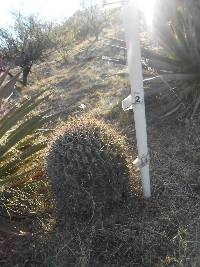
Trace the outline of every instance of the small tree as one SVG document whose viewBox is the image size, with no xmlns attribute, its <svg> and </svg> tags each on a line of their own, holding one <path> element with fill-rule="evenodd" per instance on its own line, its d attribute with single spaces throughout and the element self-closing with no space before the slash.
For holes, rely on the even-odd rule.
<svg viewBox="0 0 200 267">
<path fill-rule="evenodd" d="M 69 24 L 68 20 L 67 22 L 62 25 L 57 25 L 53 28 L 51 36 L 51 38 L 55 48 L 60 54 L 63 60 L 66 62 L 69 60 L 70 54 L 75 42 L 75 32 L 73 28 L 73 25 Z"/>
<path fill-rule="evenodd" d="M 20 14 L 14 14 L 15 18 L 15 24 L 13 28 L 9 31 L 1 28 L 0 31 L 0 47 L 8 62 L 14 63 L 14 65 L 19 66 L 23 68 L 23 84 L 26 85 L 28 76 L 31 70 L 33 64 L 44 59 L 47 49 L 51 47 L 50 35 L 51 29 L 51 24 L 42 22 L 36 17 L 33 15 L 25 17 Z"/>
<path fill-rule="evenodd" d="M 98 41 L 99 37 L 99 36 L 107 24 L 108 18 L 108 16 L 106 12 L 102 10 L 100 6 L 98 4 L 91 1 L 86 0 L 82 0 L 81 5 L 83 9 L 83 11 L 80 16 L 81 16 L 81 27 L 80 32 L 82 28 L 83 32 L 84 30 L 85 35 L 94 36 L 96 41 Z"/>
</svg>

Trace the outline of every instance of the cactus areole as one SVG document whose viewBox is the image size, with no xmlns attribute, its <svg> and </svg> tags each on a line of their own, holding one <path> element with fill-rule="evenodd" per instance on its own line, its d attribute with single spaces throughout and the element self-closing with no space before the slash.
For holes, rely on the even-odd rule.
<svg viewBox="0 0 200 267">
<path fill-rule="evenodd" d="M 147 143 L 146 120 L 145 113 L 144 92 L 143 85 L 143 81 L 141 59 L 141 55 L 139 35 L 139 18 L 138 9 L 134 3 L 134 0 L 133 0 L 124 6 L 124 21 L 126 40 L 127 49 L 128 57 L 128 67 L 130 79 L 131 89 L 131 94 L 127 98 L 123 100 L 122 104 L 123 110 L 131 109 L 131 107 L 134 111 L 134 117 L 135 123 L 137 144 L 138 152 L 138 156 L 133 163 L 140 170 L 141 174 L 142 184 L 143 188 L 144 198 L 149 198 L 151 195 L 150 179 L 149 170 L 149 157 Z"/>
</svg>

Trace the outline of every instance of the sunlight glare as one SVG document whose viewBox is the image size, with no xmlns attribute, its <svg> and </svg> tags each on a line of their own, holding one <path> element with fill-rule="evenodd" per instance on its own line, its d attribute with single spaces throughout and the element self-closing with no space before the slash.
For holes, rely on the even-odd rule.
<svg viewBox="0 0 200 267">
<path fill-rule="evenodd" d="M 147 26 L 151 28 L 153 20 L 154 13 L 155 1 L 157 0 L 134 0 L 135 3 L 142 13 L 143 13 Z"/>
</svg>

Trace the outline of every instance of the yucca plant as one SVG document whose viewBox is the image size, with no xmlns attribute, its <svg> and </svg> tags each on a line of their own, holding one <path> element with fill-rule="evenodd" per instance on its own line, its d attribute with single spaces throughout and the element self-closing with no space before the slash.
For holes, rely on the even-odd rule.
<svg viewBox="0 0 200 267">
<path fill-rule="evenodd" d="M 10 107 L 0 119 L 0 205 L 2 209 L 8 204 L 10 197 L 13 202 L 13 194 L 19 195 L 19 192 L 25 192 L 25 188 L 29 189 L 34 186 L 34 183 L 37 184 L 39 179 L 44 176 L 41 164 L 42 155 L 41 151 L 46 147 L 46 139 L 45 135 L 41 129 L 44 124 L 51 121 L 56 115 L 48 115 L 50 110 L 39 111 L 37 108 L 49 98 L 51 92 L 44 91 L 31 97 L 23 99 L 21 102 Z M 3 99 L 9 95 L 12 91 L 16 81 L 20 74 L 20 72 L 9 81 L 5 82 L 7 72 L 0 77 L 0 101 L 3 106 Z M 0 224 L 0 231 L 1 229 L 1 222 Z"/>
<path fill-rule="evenodd" d="M 181 87 L 181 91 L 177 90 L 180 100 L 187 104 L 189 104 L 192 109 L 193 115 L 196 111 L 200 102 L 199 74 L 200 72 L 200 25 L 199 20 L 200 2 L 192 0 L 193 1 L 182 1 L 157 1 L 158 3 L 157 11 L 154 20 L 154 29 L 158 39 L 159 49 L 152 51 L 143 49 L 143 55 L 148 61 L 148 65 L 159 75 L 154 78 L 159 79 L 161 78 L 168 82 L 169 81 L 188 81 L 192 82 L 188 88 L 188 84 L 183 91 Z"/>
<path fill-rule="evenodd" d="M 19 77 L 21 73 L 21 71 L 20 71 L 15 75 L 8 81 L 6 81 L 6 79 L 9 73 L 10 69 L 8 68 L 0 77 L 0 103 L 2 106 L 2 100 L 9 96 L 14 90 L 15 85 L 18 80 Z"/>
<path fill-rule="evenodd" d="M 200 26 L 198 18 L 198 13 L 200 10 L 200 3 L 192 1 L 190 3 L 182 1 L 180 5 L 179 1 L 170 2 L 161 4 L 160 9 L 158 6 L 158 11 L 155 17 L 154 26 L 155 31 L 157 35 L 159 43 L 162 49 L 161 54 L 151 52 L 149 60 L 150 65 L 154 68 L 160 73 L 164 74 L 168 72 L 175 74 L 187 74 L 186 78 L 189 79 L 189 78 L 193 79 L 195 74 L 196 76 L 200 70 L 200 47 L 199 43 L 200 37 L 200 31 L 199 33 Z M 170 76 L 172 77 L 176 79 L 176 76 Z M 163 5 L 165 5 L 165 9 L 163 9 Z M 179 80 L 180 75 L 178 75 Z"/>
</svg>

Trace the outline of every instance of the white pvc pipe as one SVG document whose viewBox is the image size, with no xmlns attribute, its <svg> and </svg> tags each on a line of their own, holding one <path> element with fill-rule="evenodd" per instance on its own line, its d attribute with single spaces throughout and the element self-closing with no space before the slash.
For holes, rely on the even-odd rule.
<svg viewBox="0 0 200 267">
<path fill-rule="evenodd" d="M 134 1 L 130 1 L 124 8 L 124 23 L 126 39 L 128 58 L 128 67 L 130 79 L 131 89 L 131 96 L 133 105 L 136 134 L 138 153 L 138 158 L 133 162 L 140 169 L 143 189 L 144 198 L 148 198 L 151 197 L 151 189 L 150 182 L 148 153 L 146 123 L 145 110 L 144 97 L 143 80 L 141 60 L 141 54 L 139 34 L 139 15 L 138 8 L 135 6 Z"/>
</svg>

